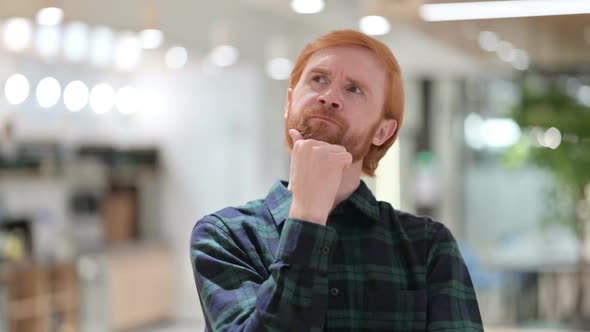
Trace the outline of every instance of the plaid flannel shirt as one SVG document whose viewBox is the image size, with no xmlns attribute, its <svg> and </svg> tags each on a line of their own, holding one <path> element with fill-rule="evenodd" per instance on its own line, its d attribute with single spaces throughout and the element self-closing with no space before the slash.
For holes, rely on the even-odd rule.
<svg viewBox="0 0 590 332">
<path fill-rule="evenodd" d="M 442 223 L 393 209 L 390 204 L 377 201 L 363 181 L 350 197 L 337 205 L 331 213 L 325 226 L 288 217 L 292 197 L 285 182 L 277 182 L 265 199 L 254 201 L 240 207 L 225 208 L 198 221 L 192 232 L 190 250 L 195 280 L 206 323 L 206 331 L 483 331 L 477 300 L 470 277 L 455 240 L 449 230 Z"/>
</svg>

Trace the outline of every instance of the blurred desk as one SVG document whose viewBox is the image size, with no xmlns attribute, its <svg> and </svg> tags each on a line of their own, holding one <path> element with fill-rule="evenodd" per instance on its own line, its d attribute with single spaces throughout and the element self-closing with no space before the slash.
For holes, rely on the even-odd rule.
<svg viewBox="0 0 590 332">
<path fill-rule="evenodd" d="M 107 296 L 109 315 L 112 331 L 120 331 L 134 329 L 169 319 L 173 316 L 175 291 L 174 286 L 175 266 L 173 253 L 167 246 L 155 244 L 143 244 L 136 246 L 127 246 L 107 251 L 104 256 L 105 266 L 108 281 Z"/>
<path fill-rule="evenodd" d="M 17 263 L 0 263 L 0 287 L 4 288 L 0 316 L 4 326 L 0 327 L 11 332 L 36 332 L 64 330 L 78 330 L 79 314 L 79 282 L 75 261 L 59 262 L 46 262 L 42 263 L 25 261 Z"/>
<path fill-rule="evenodd" d="M 561 229 L 550 229 L 542 232 L 537 232 L 516 238 L 508 242 L 502 243 L 488 253 L 484 259 L 485 265 L 493 270 L 513 273 L 520 276 L 521 281 L 516 296 L 518 321 L 537 320 L 543 317 L 543 311 L 553 313 L 558 311 L 560 303 L 557 299 L 558 295 L 558 277 L 565 274 L 572 274 L 578 271 L 578 263 L 580 256 L 579 244 L 574 235 Z M 549 295 L 543 304 L 545 308 L 540 303 L 542 298 L 540 284 L 541 278 L 545 281 L 544 285 Z"/>
<path fill-rule="evenodd" d="M 24 332 L 71 331 L 91 332 L 98 331 L 125 331 L 169 320 L 173 315 L 175 300 L 174 295 L 175 259 L 171 250 L 168 246 L 156 243 L 133 243 L 116 246 L 95 254 L 76 258 L 63 262 L 42 262 L 28 261 L 16 263 L 0 263 L 0 332 Z"/>
</svg>

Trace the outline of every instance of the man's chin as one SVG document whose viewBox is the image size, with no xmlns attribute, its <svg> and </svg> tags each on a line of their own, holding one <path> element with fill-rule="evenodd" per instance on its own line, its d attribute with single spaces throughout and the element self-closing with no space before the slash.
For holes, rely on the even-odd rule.
<svg viewBox="0 0 590 332">
<path fill-rule="evenodd" d="M 319 134 L 315 134 L 311 133 L 304 137 L 307 139 L 312 139 L 330 144 L 338 145 L 342 145 L 341 139 L 337 137 Z"/>
<path fill-rule="evenodd" d="M 340 134 L 337 129 L 328 124 L 322 123 L 318 126 L 312 126 L 311 128 L 307 128 L 307 130 L 300 131 L 303 137 L 307 139 L 313 139 L 331 144 L 336 144 L 341 145 L 342 141 L 342 138 Z"/>
</svg>

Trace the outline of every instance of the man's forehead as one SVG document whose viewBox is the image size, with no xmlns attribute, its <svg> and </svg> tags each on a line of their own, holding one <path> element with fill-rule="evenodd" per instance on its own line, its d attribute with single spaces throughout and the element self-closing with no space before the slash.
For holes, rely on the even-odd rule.
<svg viewBox="0 0 590 332">
<path fill-rule="evenodd" d="M 355 82 L 363 86 L 367 92 L 380 90 L 374 86 L 386 85 L 386 71 L 385 67 L 374 52 L 364 47 L 351 45 L 352 46 L 334 46 L 321 49 L 313 53 L 309 59 L 304 69 L 304 75 L 308 76 L 313 73 L 344 74 L 347 79 Z"/>
</svg>

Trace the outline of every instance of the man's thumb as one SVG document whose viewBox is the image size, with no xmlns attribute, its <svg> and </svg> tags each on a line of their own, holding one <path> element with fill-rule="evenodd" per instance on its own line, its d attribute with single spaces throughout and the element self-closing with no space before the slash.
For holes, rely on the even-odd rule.
<svg viewBox="0 0 590 332">
<path fill-rule="evenodd" d="M 292 138 L 293 144 L 299 140 L 304 138 L 303 137 L 299 131 L 295 129 L 290 129 L 289 132 L 290 137 Z"/>
</svg>

